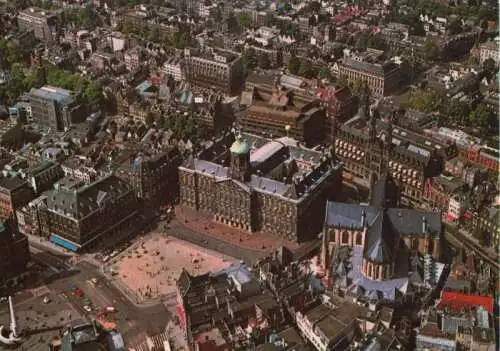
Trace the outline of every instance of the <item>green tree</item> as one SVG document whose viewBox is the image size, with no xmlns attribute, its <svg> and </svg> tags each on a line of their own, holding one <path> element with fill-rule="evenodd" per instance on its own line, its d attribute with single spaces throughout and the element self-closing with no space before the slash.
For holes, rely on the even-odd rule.
<svg viewBox="0 0 500 351">
<path fill-rule="evenodd" d="M 295 75 L 299 73 L 299 70 L 301 63 L 300 61 L 293 53 L 289 60 L 288 65 L 288 69 L 290 73 Z"/>
<path fill-rule="evenodd" d="M 241 12 L 238 17 L 238 22 L 241 27 L 246 29 L 250 27 L 252 23 L 252 20 L 250 16 L 247 12 Z"/>
<path fill-rule="evenodd" d="M 330 79 L 331 77 L 331 73 L 328 67 L 326 65 L 319 70 L 318 75 L 320 79 Z"/>
<path fill-rule="evenodd" d="M 352 81 L 351 82 L 350 80 L 348 85 L 350 89 L 352 94 L 355 96 L 361 96 L 362 92 L 363 94 L 364 86 L 363 81 L 360 79 L 356 79 Z"/>
<path fill-rule="evenodd" d="M 23 62 L 23 55 L 22 50 L 18 44 L 12 41 L 2 39 L 0 42 L 0 66 L 6 69 L 10 69 L 14 64 L 21 63 Z"/>
<path fill-rule="evenodd" d="M 34 69 L 27 71 L 27 72 L 24 79 L 24 86 L 27 91 L 31 89 L 32 88 L 39 88 L 45 84 L 45 79 L 44 68 L 42 67 L 43 68 Z"/>
<path fill-rule="evenodd" d="M 483 62 L 483 67 L 486 72 L 488 75 L 492 75 L 496 73 L 497 69 L 497 65 L 495 61 L 491 58 L 489 58 Z"/>
<path fill-rule="evenodd" d="M 431 61 L 436 61 L 438 58 L 439 60 L 440 52 L 438 45 L 431 39 L 426 39 L 423 45 L 423 54 L 425 59 Z"/>
<path fill-rule="evenodd" d="M 24 83 L 25 79 L 25 75 L 22 68 L 20 64 L 14 64 L 10 71 L 10 77 L 8 85 L 6 91 L 6 95 L 10 104 L 14 104 L 16 100 L 19 96 L 25 92 L 25 87 Z"/>
<path fill-rule="evenodd" d="M 312 66 L 310 61 L 306 59 L 302 59 L 300 63 L 298 75 L 308 78 L 311 78 L 313 74 L 313 71 Z"/>
<path fill-rule="evenodd" d="M 99 15 L 91 6 L 87 6 L 83 8 L 79 7 L 73 7 L 67 10 L 63 13 L 63 17 L 66 23 L 71 24 L 75 24 L 77 27 L 87 29 L 92 29 L 102 25 L 101 17 Z"/>
<path fill-rule="evenodd" d="M 491 131 L 496 123 L 495 116 L 493 112 L 489 109 L 487 105 L 483 104 L 479 104 L 475 109 L 470 112 L 469 117 L 469 122 L 472 126 L 476 126 L 482 129 L 484 132 Z"/>
<path fill-rule="evenodd" d="M 271 26 L 275 25 L 275 20 L 274 16 L 271 12 L 267 12 L 264 19 L 264 25 L 269 27 L 273 27 Z"/>
<path fill-rule="evenodd" d="M 469 116 L 470 110 L 469 104 L 460 101 L 458 102 L 454 102 L 445 104 L 444 111 L 448 118 L 452 120 L 457 123 L 466 124 Z"/>
<path fill-rule="evenodd" d="M 96 82 L 91 82 L 85 87 L 84 94 L 92 110 L 96 111 L 102 108 L 104 99 L 102 85 Z"/>
</svg>

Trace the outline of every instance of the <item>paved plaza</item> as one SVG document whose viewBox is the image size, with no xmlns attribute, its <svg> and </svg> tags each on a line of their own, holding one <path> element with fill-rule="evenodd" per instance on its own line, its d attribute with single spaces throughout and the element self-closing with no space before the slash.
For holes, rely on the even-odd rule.
<svg viewBox="0 0 500 351">
<path fill-rule="evenodd" d="M 150 239 L 135 245 L 120 255 L 112 267 L 112 271 L 117 273 L 119 278 L 130 290 L 143 299 L 154 299 L 160 297 L 172 297 L 176 291 L 176 280 L 184 267 L 190 274 L 197 275 L 217 271 L 226 268 L 235 263 L 235 259 L 208 250 L 197 246 L 156 232 Z"/>
<path fill-rule="evenodd" d="M 15 297 L 14 300 L 15 309 L 19 327 L 23 333 L 23 342 L 20 349 L 29 350 L 47 350 L 47 343 L 62 330 L 71 323 L 76 324 L 82 323 L 83 320 L 77 311 L 63 298 L 53 293 L 42 294 L 51 298 L 51 302 L 44 304 L 42 301 L 42 296 L 38 296 L 30 298 L 21 302 Z M 0 307 L 0 323 L 9 327 L 9 315 L 7 303 L 3 303 Z M 2 346 L 0 344 L 0 351 Z"/>
<path fill-rule="evenodd" d="M 202 233 L 208 236 L 214 237 L 226 242 L 237 245 L 243 248 L 263 253 L 269 253 L 278 248 L 284 246 L 293 251 L 299 249 L 300 245 L 273 234 L 264 232 L 256 232 L 250 233 L 234 228 L 212 221 L 212 219 L 199 213 L 193 209 L 183 206 L 176 207 L 176 218 L 186 226 L 192 230 Z"/>
</svg>

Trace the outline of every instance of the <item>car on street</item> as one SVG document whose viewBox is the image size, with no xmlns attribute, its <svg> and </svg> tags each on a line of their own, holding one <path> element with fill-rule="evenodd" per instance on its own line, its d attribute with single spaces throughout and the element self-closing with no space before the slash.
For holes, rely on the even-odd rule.
<svg viewBox="0 0 500 351">
<path fill-rule="evenodd" d="M 84 305 L 83 308 L 86 312 L 91 312 L 92 310 L 91 306 L 88 305 Z"/>
<path fill-rule="evenodd" d="M 115 307 L 111 306 L 108 306 L 105 308 L 105 312 L 109 313 L 113 313 L 116 312 L 116 311 Z"/>
<path fill-rule="evenodd" d="M 47 304 L 51 302 L 51 299 L 47 296 L 45 296 L 42 301 L 44 304 Z"/>
</svg>

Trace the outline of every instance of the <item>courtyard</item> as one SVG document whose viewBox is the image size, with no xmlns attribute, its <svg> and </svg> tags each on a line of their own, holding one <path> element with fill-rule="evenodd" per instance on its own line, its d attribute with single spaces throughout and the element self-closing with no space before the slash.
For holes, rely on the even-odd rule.
<svg viewBox="0 0 500 351">
<path fill-rule="evenodd" d="M 136 244 L 118 256 L 112 264 L 111 271 L 123 284 L 141 300 L 154 299 L 162 297 L 172 297 L 176 292 L 176 280 L 180 275 L 183 268 L 193 275 L 198 275 L 221 270 L 236 262 L 234 258 L 228 257 L 178 239 L 157 233 L 148 238 Z"/>
</svg>

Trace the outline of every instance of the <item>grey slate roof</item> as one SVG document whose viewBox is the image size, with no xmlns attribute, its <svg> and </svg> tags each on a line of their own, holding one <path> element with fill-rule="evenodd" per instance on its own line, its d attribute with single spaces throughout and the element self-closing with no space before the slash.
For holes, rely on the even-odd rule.
<svg viewBox="0 0 500 351">
<path fill-rule="evenodd" d="M 425 217 L 427 222 L 427 231 L 432 235 L 438 235 L 441 231 L 441 221 L 440 214 L 435 212 L 430 212 L 410 209 L 394 208 L 387 208 L 386 215 L 390 221 L 395 231 L 402 235 L 422 234 L 422 218 Z M 362 228 L 361 221 L 362 211 L 365 210 L 367 223 L 372 223 L 380 210 L 373 206 L 360 205 L 328 201 L 326 208 L 326 212 L 325 225 L 329 227 L 354 228 Z"/>
<path fill-rule="evenodd" d="M 64 187 L 57 187 L 47 196 L 47 208 L 53 211 L 63 213 L 68 217 L 79 220 L 85 217 L 95 211 L 107 201 L 118 197 L 131 190 L 127 184 L 114 175 L 110 175 L 88 185 L 75 189 L 68 189 Z"/>
<path fill-rule="evenodd" d="M 393 257 L 393 253 L 395 246 L 395 241 L 397 237 L 397 233 L 395 233 L 391 222 L 384 210 L 380 210 L 377 214 L 373 222 L 369 223 L 368 235 L 367 235 L 365 247 L 365 257 L 374 262 L 391 262 Z"/>
</svg>

